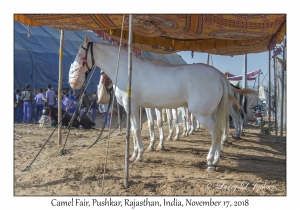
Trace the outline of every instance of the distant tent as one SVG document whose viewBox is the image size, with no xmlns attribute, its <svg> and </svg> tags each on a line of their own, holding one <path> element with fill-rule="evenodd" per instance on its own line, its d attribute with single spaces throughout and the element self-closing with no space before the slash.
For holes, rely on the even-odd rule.
<svg viewBox="0 0 300 210">
<path fill-rule="evenodd" d="M 46 88 L 46 84 L 52 84 L 52 88 L 58 89 L 59 50 L 60 36 L 59 30 L 55 30 L 51 28 L 42 26 L 40 27 L 30 27 L 30 38 L 28 38 L 28 31 L 27 26 L 15 21 L 14 24 L 14 89 L 18 88 L 22 89 L 26 84 L 30 84 L 33 89 L 42 88 Z M 84 39 L 85 35 L 86 34 L 90 35 L 91 41 L 104 42 L 92 32 L 84 31 L 65 31 L 63 54 L 63 89 L 70 88 L 68 81 L 68 77 L 70 65 L 73 62 L 78 51 L 78 48 Z M 97 83 L 95 79 L 100 77 L 100 69 L 96 67 L 92 80 L 87 88 L 88 93 L 96 90 Z"/>
<path fill-rule="evenodd" d="M 60 37 L 59 31 L 45 26 L 35 27 L 30 27 L 30 38 L 28 38 L 28 27 L 14 20 L 14 89 L 23 89 L 26 84 L 30 84 L 32 89 L 45 88 L 47 84 L 52 84 L 52 87 L 56 89 L 58 88 L 59 53 Z M 66 30 L 64 33 L 63 56 L 63 89 L 67 89 L 70 88 L 68 81 L 68 77 L 70 65 L 74 61 L 80 45 L 83 41 L 87 33 L 93 42 L 106 42 L 111 44 L 111 41 L 104 41 L 93 32 L 91 31 L 70 31 Z M 159 54 L 142 51 L 141 56 L 142 58 L 155 59 L 159 59 L 172 64 L 187 64 L 177 53 L 169 54 Z M 87 88 L 87 93 L 89 94 L 96 90 L 100 79 L 100 69 L 97 67 Z M 87 79 L 88 81 L 91 74 L 91 72 Z"/>
</svg>

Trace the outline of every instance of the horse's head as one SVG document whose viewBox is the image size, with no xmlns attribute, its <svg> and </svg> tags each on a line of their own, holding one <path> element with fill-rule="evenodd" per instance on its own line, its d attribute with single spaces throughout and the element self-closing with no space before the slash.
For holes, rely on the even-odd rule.
<svg viewBox="0 0 300 210">
<path fill-rule="evenodd" d="M 93 43 L 89 41 L 91 40 L 87 34 L 84 41 L 80 46 L 78 52 L 73 63 L 71 64 L 69 72 L 69 80 L 70 86 L 74 89 L 80 89 L 84 83 L 91 69 L 94 65 L 93 48 Z"/>
<path fill-rule="evenodd" d="M 84 68 L 84 72 L 87 72 L 88 70 L 87 64 L 86 66 L 87 61 L 90 39 L 88 35 L 86 35 L 85 39 L 81 45 L 80 46 L 77 54 L 73 63 L 71 64 L 70 71 L 78 71 L 78 69 L 83 70 L 79 68 Z"/>
</svg>

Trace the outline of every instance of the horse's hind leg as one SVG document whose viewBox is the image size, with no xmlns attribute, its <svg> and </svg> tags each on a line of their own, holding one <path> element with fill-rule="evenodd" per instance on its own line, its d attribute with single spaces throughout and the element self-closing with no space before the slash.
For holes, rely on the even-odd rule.
<svg viewBox="0 0 300 210">
<path fill-rule="evenodd" d="M 176 127 L 176 134 L 174 138 L 173 139 L 173 140 L 177 141 L 175 140 L 179 140 L 180 130 L 178 122 L 178 116 L 177 109 L 172 109 L 172 113 L 174 121 L 175 129 Z"/>
<path fill-rule="evenodd" d="M 164 144 L 163 146 L 164 140 L 163 125 L 162 114 L 162 110 L 160 109 L 155 109 L 157 118 L 157 124 L 159 131 L 160 136 L 159 140 L 159 144 L 156 150 L 159 150 L 164 149 Z"/>
<path fill-rule="evenodd" d="M 215 170 L 216 164 L 218 164 L 219 160 L 220 160 L 221 144 L 216 144 L 216 142 L 220 142 L 221 141 L 216 141 L 214 134 L 214 131 L 215 123 L 211 117 L 203 117 L 199 116 L 198 119 L 201 125 L 209 132 L 212 137 L 212 143 L 209 152 L 207 156 L 207 159 L 208 171 L 212 171 Z"/>
<path fill-rule="evenodd" d="M 146 151 L 148 152 L 150 151 L 154 151 L 155 137 L 154 126 L 153 113 L 151 108 L 145 108 L 146 113 L 148 121 L 148 126 L 150 137 L 150 144 Z"/>
<path fill-rule="evenodd" d="M 229 109 L 229 113 L 235 123 L 235 133 L 233 137 L 233 138 L 238 139 L 240 136 L 240 131 L 239 133 L 240 127 L 240 121 L 239 117 L 240 118 L 239 116 L 233 108 L 232 104 L 231 104 Z"/>
<path fill-rule="evenodd" d="M 167 141 L 171 139 L 173 134 L 173 127 L 172 120 L 173 122 L 171 110 L 170 109 L 166 109 L 167 118 L 169 127 L 169 134 L 167 138 L 166 139 Z"/>
<path fill-rule="evenodd" d="M 244 126 L 244 119 L 246 115 L 243 113 L 243 110 L 241 114 L 240 112 L 240 119 L 239 117 L 240 123 L 240 135 L 244 136 L 243 128 Z"/>
</svg>

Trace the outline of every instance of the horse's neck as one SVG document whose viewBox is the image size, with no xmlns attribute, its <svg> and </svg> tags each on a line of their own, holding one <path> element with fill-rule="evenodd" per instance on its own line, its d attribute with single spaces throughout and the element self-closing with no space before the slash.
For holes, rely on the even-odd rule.
<svg viewBox="0 0 300 210">
<path fill-rule="evenodd" d="M 116 75 L 116 71 L 118 52 L 118 48 L 112 45 L 103 44 L 99 43 L 94 43 L 94 55 L 95 65 L 105 72 L 105 73 L 113 82 L 115 79 Z M 126 62 L 127 56 L 126 52 L 124 55 L 124 51 L 121 50 L 121 52 L 119 64 L 119 72 L 118 74 L 122 73 L 122 70 L 127 63 Z"/>
</svg>

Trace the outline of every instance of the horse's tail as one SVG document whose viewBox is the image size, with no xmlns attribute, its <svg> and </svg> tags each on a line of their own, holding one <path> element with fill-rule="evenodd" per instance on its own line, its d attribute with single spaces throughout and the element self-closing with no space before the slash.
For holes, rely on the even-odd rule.
<svg viewBox="0 0 300 210">
<path fill-rule="evenodd" d="M 237 89 L 232 87 L 233 92 L 240 94 L 257 94 L 258 92 L 249 88 Z"/>
<path fill-rule="evenodd" d="M 228 97 L 229 101 L 233 102 L 233 104 L 235 104 L 239 110 L 242 108 L 238 100 L 233 96 L 229 93 L 228 92 Z"/>
<path fill-rule="evenodd" d="M 216 115 L 216 120 L 214 130 L 214 136 L 213 141 L 214 139 L 213 145 L 216 146 L 220 145 L 221 143 L 221 139 L 224 129 L 229 129 L 229 122 L 228 118 L 229 114 L 229 97 L 227 96 L 230 96 L 228 86 L 229 88 L 229 81 L 222 77 L 220 77 L 223 88 L 223 94 L 220 102 L 217 108 Z"/>
</svg>

